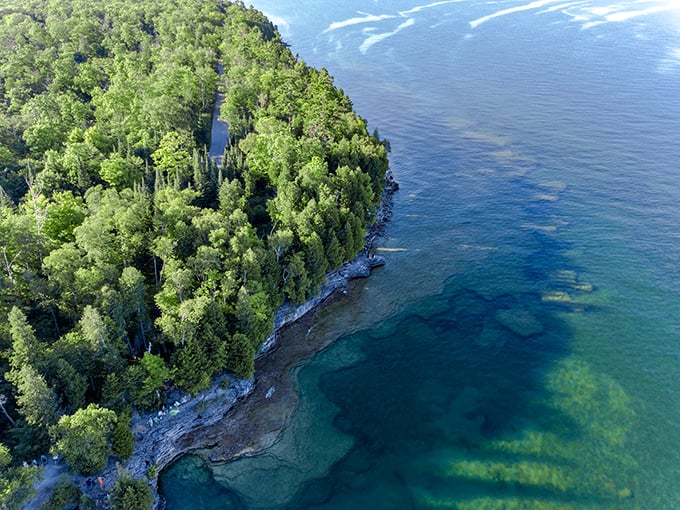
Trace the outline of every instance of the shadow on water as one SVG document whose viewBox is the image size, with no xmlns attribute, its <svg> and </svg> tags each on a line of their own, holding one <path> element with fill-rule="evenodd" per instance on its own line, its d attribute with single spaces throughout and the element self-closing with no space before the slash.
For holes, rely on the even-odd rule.
<svg viewBox="0 0 680 510">
<path fill-rule="evenodd" d="M 531 282 L 532 292 L 506 293 L 502 277 L 491 268 L 505 266 L 487 259 L 488 275 L 483 267 L 451 278 L 440 295 L 426 298 L 374 328 L 356 333 L 341 341 L 360 344 L 364 360 L 320 376 L 321 391 L 340 409 L 334 420 L 335 427 L 354 438 L 354 446 L 327 476 L 308 482 L 288 508 L 633 508 L 634 492 L 629 488 L 635 464 L 626 452 L 625 438 L 633 417 L 626 396 L 619 387 L 570 355 L 571 332 L 563 314 L 588 313 L 594 308 L 579 297 L 591 291 L 562 254 L 567 246 L 544 233 L 532 234 L 536 249 L 526 257 L 522 276 Z M 481 276 L 490 280 L 479 286 Z"/>
</svg>

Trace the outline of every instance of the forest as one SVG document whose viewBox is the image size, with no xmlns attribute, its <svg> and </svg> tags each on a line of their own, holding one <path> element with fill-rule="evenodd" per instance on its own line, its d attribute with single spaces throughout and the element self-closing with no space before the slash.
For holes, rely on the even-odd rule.
<svg viewBox="0 0 680 510">
<path fill-rule="evenodd" d="M 173 387 L 195 393 L 207 387 L 215 375 L 224 371 L 251 378 L 257 349 L 272 329 L 274 310 L 285 301 L 302 302 L 317 290 L 327 274 L 363 249 L 366 226 L 372 222 L 387 172 L 387 143 L 372 133 L 325 69 L 312 69 L 290 51 L 275 26 L 259 12 L 242 4 L 215 0 L 108 0 L 0 0 L 0 508 L 18 508 L 29 497 L 35 470 L 22 464 L 47 452 L 60 455 L 76 470 L 86 475 L 100 471 L 113 455 L 124 459 L 132 453 L 131 410 L 153 410 L 164 404 L 164 390 Z M 220 116 L 229 126 L 229 142 L 220 168 L 208 156 L 211 121 L 218 88 L 225 96 Z M 116 508 L 134 508 L 136 481 L 122 477 L 132 496 L 114 498 Z"/>
</svg>

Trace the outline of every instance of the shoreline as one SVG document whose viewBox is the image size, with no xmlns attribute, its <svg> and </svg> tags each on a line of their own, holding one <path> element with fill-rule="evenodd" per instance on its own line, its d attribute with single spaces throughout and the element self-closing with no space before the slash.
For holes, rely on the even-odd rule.
<svg viewBox="0 0 680 510">
<path fill-rule="evenodd" d="M 353 280 L 369 277 L 372 270 L 385 264 L 384 257 L 372 254 L 375 241 L 383 234 L 385 225 L 391 218 L 392 196 L 400 188 L 388 169 L 376 220 L 367 231 L 365 247 L 352 261 L 346 262 L 337 270 L 327 274 L 327 280 L 314 297 L 299 305 L 284 303 L 276 312 L 272 332 L 263 343 L 256 357 L 254 378 L 247 380 L 236 378 L 225 373 L 214 379 L 211 387 L 194 396 L 174 390 L 168 394 L 169 411 L 139 414 L 136 410 L 130 425 L 135 438 L 133 454 L 128 461 L 110 459 L 107 467 L 100 473 L 90 476 L 68 474 L 69 481 L 94 500 L 99 508 L 109 508 L 109 495 L 120 469 L 126 470 L 135 478 L 147 477 L 155 498 L 154 508 L 164 508 L 164 502 L 158 493 L 158 474 L 180 456 L 210 447 L 212 452 L 207 458 L 212 462 L 225 462 L 266 449 L 274 443 L 297 406 L 298 399 L 290 369 L 329 345 L 333 341 L 317 344 L 306 341 L 310 323 L 315 312 L 331 301 L 350 293 Z M 65 470 L 65 463 L 55 462 L 45 467 L 39 493 L 23 509 L 38 510 L 48 499 Z M 103 481 L 98 487 L 87 482 L 99 478 Z"/>
<path fill-rule="evenodd" d="M 155 508 L 164 508 L 165 503 L 158 491 L 158 474 L 182 455 L 210 448 L 210 453 L 201 455 L 205 459 L 213 463 L 229 462 L 245 455 L 253 455 L 266 449 L 276 442 L 280 434 L 297 408 L 299 398 L 294 385 L 293 371 L 302 361 L 319 352 L 332 343 L 335 339 L 319 342 L 308 342 L 314 314 L 332 300 L 340 299 L 350 293 L 355 280 L 369 277 L 373 269 L 383 266 L 386 262 L 383 256 L 373 255 L 374 244 L 384 233 L 385 227 L 392 215 L 392 199 L 399 186 L 388 169 L 375 222 L 367 229 L 365 248 L 351 261 L 345 262 L 338 270 L 328 273 L 326 282 L 314 297 L 299 305 L 284 303 L 276 312 L 273 331 L 265 341 L 256 356 L 255 373 L 251 389 L 237 400 L 243 400 L 237 406 L 235 402 L 225 410 L 222 418 L 213 424 L 197 427 L 184 436 L 183 451 L 160 467 L 152 484 L 156 495 Z"/>
</svg>

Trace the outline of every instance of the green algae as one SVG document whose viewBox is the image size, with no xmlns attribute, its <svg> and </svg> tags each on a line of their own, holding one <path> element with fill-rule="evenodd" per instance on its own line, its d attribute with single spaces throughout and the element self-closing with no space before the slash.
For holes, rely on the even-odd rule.
<svg viewBox="0 0 680 510">
<path fill-rule="evenodd" d="M 636 416 L 631 406 L 631 400 L 618 383 L 605 374 L 595 372 L 587 364 L 570 356 L 556 364 L 544 378 L 545 391 L 533 404 L 536 418 L 526 419 L 515 427 L 517 431 L 500 438 L 473 442 L 469 451 L 452 451 L 438 457 L 436 469 L 424 468 L 437 473 L 443 486 L 455 480 L 495 487 L 493 494 L 484 497 L 462 498 L 454 496 L 448 498 L 421 489 L 416 492 L 424 508 L 485 509 L 530 509 L 543 510 L 577 508 L 635 508 L 633 489 L 637 464 L 627 449 L 627 441 Z"/>
<path fill-rule="evenodd" d="M 576 490 L 578 486 L 578 481 L 574 474 L 569 472 L 567 468 L 546 463 L 525 460 L 505 462 L 493 461 L 464 460 L 452 463 L 446 472 L 446 476 L 463 477 L 488 482 L 499 482 L 505 484 L 517 484 L 527 487 L 537 487 L 547 490 L 564 492 Z"/>
<path fill-rule="evenodd" d="M 544 327 L 534 314 L 523 308 L 514 308 L 510 309 L 502 309 L 497 311 L 494 318 L 501 324 L 516 334 L 522 337 L 529 337 L 543 332 Z"/>
<path fill-rule="evenodd" d="M 460 501 L 456 502 L 445 499 L 439 499 L 425 494 L 419 501 L 423 508 L 434 509 L 473 510 L 575 510 L 587 508 L 581 505 L 567 504 L 560 502 L 554 502 L 536 499 L 532 500 L 511 497 L 498 499 L 488 498 L 479 498 L 467 501 Z"/>
</svg>

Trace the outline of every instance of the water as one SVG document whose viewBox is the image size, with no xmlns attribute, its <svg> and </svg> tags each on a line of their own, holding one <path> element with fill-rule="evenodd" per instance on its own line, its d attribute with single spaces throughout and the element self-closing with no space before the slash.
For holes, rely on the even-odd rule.
<svg viewBox="0 0 680 510">
<path fill-rule="evenodd" d="M 444 1 L 423 5 L 416 0 L 323 2 L 319 1 L 259 0 L 252 2 L 273 18 L 294 50 L 311 65 L 327 67 L 354 102 L 356 110 L 392 142 L 391 165 L 401 188 L 395 199 L 395 214 L 382 247 L 389 264 L 355 290 L 350 303 L 336 304 L 321 313 L 310 336 L 340 339 L 295 372 L 302 403 L 276 444 L 261 455 L 209 467 L 196 457 L 185 457 L 165 472 L 160 481 L 170 509 L 204 508 L 299 509 L 397 508 L 526 509 L 579 508 L 680 509 L 680 171 L 680 10 L 673 2 L 651 1 Z"/>
</svg>

